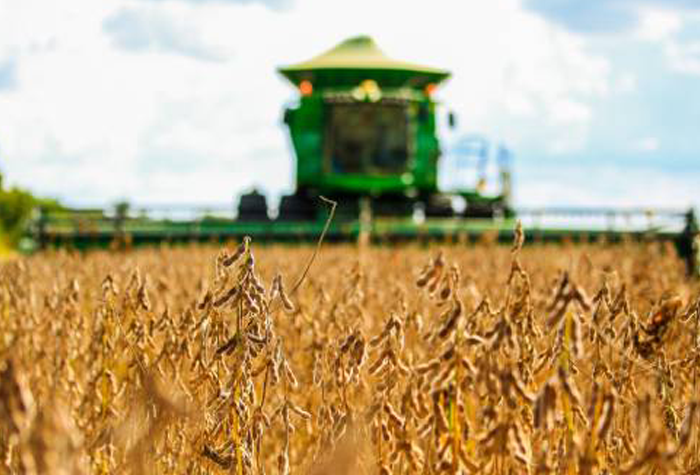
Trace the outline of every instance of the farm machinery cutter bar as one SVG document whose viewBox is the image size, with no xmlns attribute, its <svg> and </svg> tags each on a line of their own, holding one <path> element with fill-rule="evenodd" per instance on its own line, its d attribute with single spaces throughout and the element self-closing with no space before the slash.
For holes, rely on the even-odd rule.
<svg viewBox="0 0 700 475">
<path fill-rule="evenodd" d="M 37 214 L 28 227 L 24 244 L 26 250 L 41 248 L 66 247 L 80 249 L 179 243 L 207 243 L 240 240 L 245 236 L 253 236 L 257 242 L 292 243 L 315 242 L 325 226 L 325 219 L 303 222 L 269 220 L 264 222 L 241 221 L 236 218 L 232 209 L 219 207 L 196 208 L 170 206 L 145 209 L 118 207 L 112 212 L 86 209 Z M 664 241 L 674 244 L 679 255 L 685 259 L 690 272 L 700 273 L 700 238 L 695 211 L 633 209 L 619 210 L 596 208 L 517 209 L 516 214 L 523 224 L 527 243 L 548 242 L 585 242 Z M 470 242 L 484 238 L 508 243 L 513 237 L 515 218 L 467 219 L 457 217 L 432 219 L 369 217 L 365 214 L 359 220 L 333 220 L 325 238 L 332 242 L 351 242 L 359 240 L 363 234 L 375 243 L 417 242 L 422 243 L 435 241 Z"/>
</svg>

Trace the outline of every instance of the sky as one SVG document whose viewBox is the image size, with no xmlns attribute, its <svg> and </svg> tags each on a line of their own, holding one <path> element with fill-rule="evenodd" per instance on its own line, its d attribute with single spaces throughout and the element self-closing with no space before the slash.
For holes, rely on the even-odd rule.
<svg viewBox="0 0 700 475">
<path fill-rule="evenodd" d="M 513 153 L 514 197 L 517 206 L 641 206 L 683 208 L 700 205 L 700 5 L 697 0 L 517 0 L 463 1 L 355 0 L 351 2 L 317 0 L 0 0 L 0 169 L 8 182 L 76 206 L 106 206 L 124 198 L 136 204 L 180 203 L 224 205 L 255 186 L 274 196 L 293 190 L 292 150 L 281 120 L 283 106 L 294 102 L 295 92 L 276 71 L 276 67 L 308 59 L 351 36 L 369 34 L 390 57 L 450 69 L 454 75 L 438 92 L 442 115 L 454 110 L 459 119 L 457 131 L 441 127 L 445 167 L 451 167 L 450 145 L 466 134 L 482 134 L 494 144 L 505 143 Z"/>
</svg>

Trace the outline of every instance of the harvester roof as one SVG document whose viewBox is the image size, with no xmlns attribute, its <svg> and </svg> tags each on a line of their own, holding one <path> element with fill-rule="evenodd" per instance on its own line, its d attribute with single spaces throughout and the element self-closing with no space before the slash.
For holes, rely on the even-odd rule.
<svg viewBox="0 0 700 475">
<path fill-rule="evenodd" d="M 353 86 L 366 79 L 375 80 L 380 86 L 389 87 L 411 87 L 422 88 L 431 83 L 438 83 L 446 79 L 450 73 L 445 70 L 395 60 L 388 57 L 376 44 L 373 39 L 367 36 L 358 36 L 344 41 L 333 48 L 307 61 L 278 69 L 280 73 L 293 83 L 297 85 L 306 80 L 311 81 L 315 87 L 334 87 Z"/>
</svg>

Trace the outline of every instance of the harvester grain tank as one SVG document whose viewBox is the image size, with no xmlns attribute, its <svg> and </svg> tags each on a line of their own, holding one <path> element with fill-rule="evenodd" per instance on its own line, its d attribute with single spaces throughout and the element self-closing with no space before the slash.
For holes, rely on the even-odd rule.
<svg viewBox="0 0 700 475">
<path fill-rule="evenodd" d="M 373 216 L 410 217 L 420 207 L 426 217 L 451 217 L 455 215 L 452 203 L 454 195 L 462 197 L 467 204 L 461 214 L 466 217 L 491 217 L 509 210 L 508 195 L 486 196 L 476 189 L 463 189 L 451 194 L 442 193 L 438 186 L 438 169 L 441 153 L 436 124 L 437 104 L 433 97 L 435 89 L 451 75 L 445 70 L 395 60 L 386 56 L 368 36 L 359 36 L 345 41 L 328 51 L 308 61 L 280 68 L 279 72 L 297 88 L 299 94 L 298 103 L 284 112 L 284 121 L 288 128 L 296 159 L 296 192 L 281 199 L 277 220 L 285 221 L 309 221 L 317 219 L 320 203 L 318 196 L 323 195 L 339 202 L 339 219 L 358 219 L 362 202 L 369 202 Z M 239 220 L 268 220 L 267 204 L 264 196 L 254 192 L 241 197 L 238 212 Z"/>
</svg>

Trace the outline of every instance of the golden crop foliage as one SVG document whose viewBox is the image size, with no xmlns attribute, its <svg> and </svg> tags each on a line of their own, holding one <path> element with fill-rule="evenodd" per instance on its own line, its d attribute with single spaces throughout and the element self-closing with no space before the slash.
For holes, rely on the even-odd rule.
<svg viewBox="0 0 700 475">
<path fill-rule="evenodd" d="M 522 249 L 523 235 L 519 229 L 512 248 L 487 243 L 422 247 L 325 246 L 306 275 L 311 247 L 258 247 L 248 240 L 225 247 L 167 247 L 118 252 L 48 251 L 0 266 L 0 472 L 38 474 L 116 473 L 259 474 L 507 474 L 700 473 L 699 393 L 700 286 L 685 278 L 683 265 L 671 247 L 661 244 L 534 245 Z"/>
</svg>

